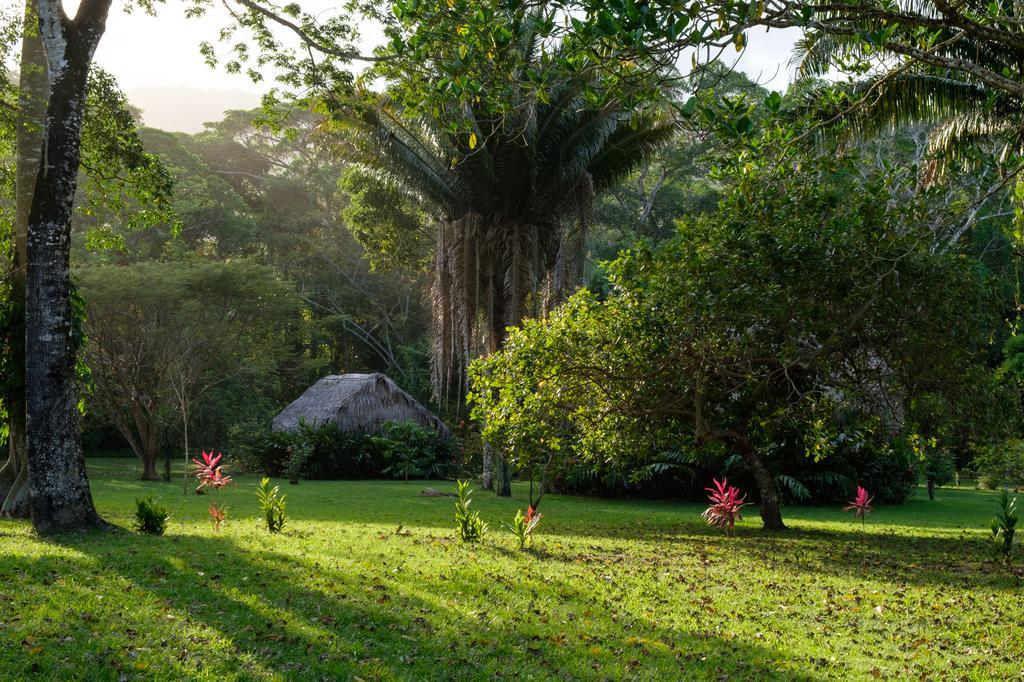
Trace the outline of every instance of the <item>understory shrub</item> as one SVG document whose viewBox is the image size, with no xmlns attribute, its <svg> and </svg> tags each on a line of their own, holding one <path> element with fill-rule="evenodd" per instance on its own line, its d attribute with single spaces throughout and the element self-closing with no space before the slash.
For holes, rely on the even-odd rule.
<svg viewBox="0 0 1024 682">
<path fill-rule="evenodd" d="M 163 535 L 170 517 L 166 508 L 161 505 L 152 497 L 136 499 L 136 507 L 134 528 L 137 532 L 154 535 Z"/>
<path fill-rule="evenodd" d="M 297 432 L 275 432 L 264 426 L 249 424 L 233 430 L 231 439 L 233 462 L 242 470 L 269 476 L 285 476 L 294 481 L 299 477 L 316 480 L 394 478 L 445 478 L 455 473 L 456 441 L 433 430 L 409 423 L 388 422 L 375 434 L 345 432 L 333 424 L 317 426 L 302 424 Z"/>
<path fill-rule="evenodd" d="M 974 466 L 979 473 L 979 482 L 982 487 L 991 489 L 1006 488 L 1019 489 L 1024 487 L 1024 440 L 1012 439 L 984 449 L 974 460 Z"/>
</svg>

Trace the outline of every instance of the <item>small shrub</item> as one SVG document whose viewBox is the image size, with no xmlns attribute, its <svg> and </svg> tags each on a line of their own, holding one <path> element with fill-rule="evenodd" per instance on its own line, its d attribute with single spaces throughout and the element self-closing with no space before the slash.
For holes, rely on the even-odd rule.
<svg viewBox="0 0 1024 682">
<path fill-rule="evenodd" d="M 709 525 L 713 525 L 726 530 L 727 535 L 731 535 L 736 521 L 741 519 L 741 508 L 746 505 L 745 496 L 741 497 L 739 489 L 734 486 L 729 486 L 726 479 L 720 481 L 713 479 L 715 488 L 705 488 L 709 493 L 708 500 L 711 504 L 702 515 Z"/>
<path fill-rule="evenodd" d="M 286 495 L 281 494 L 278 486 L 271 487 L 269 478 L 262 478 L 256 493 L 268 531 L 272 533 L 278 533 L 283 529 L 286 519 Z"/>
<path fill-rule="evenodd" d="M 456 528 L 459 539 L 463 542 L 476 542 L 482 538 L 487 528 L 488 524 L 481 519 L 478 512 L 470 510 L 472 490 L 469 489 L 469 481 L 457 481 L 458 489 L 458 499 L 455 505 L 456 510 L 455 515 Z"/>
<path fill-rule="evenodd" d="M 225 474 L 221 462 L 223 455 L 219 453 L 201 451 L 202 461 L 193 458 L 195 476 L 198 482 L 196 493 L 200 494 L 206 488 L 221 489 L 232 482 L 231 477 Z"/>
<path fill-rule="evenodd" d="M 997 511 L 991 523 L 994 560 L 1011 564 L 1014 542 L 1015 530 L 1018 518 L 1017 513 L 1017 497 L 1011 498 L 1007 490 L 1003 490 L 997 503 Z"/>
<path fill-rule="evenodd" d="M 168 511 L 151 497 L 135 499 L 136 507 L 134 528 L 137 532 L 154 535 L 163 535 L 170 517 Z"/>
<path fill-rule="evenodd" d="M 855 516 L 862 521 L 862 533 L 865 529 L 865 516 L 873 510 L 871 503 L 873 499 L 864 487 L 858 486 L 854 500 L 850 501 L 843 509 L 844 512 L 853 512 Z"/>
<path fill-rule="evenodd" d="M 517 543 L 517 549 L 522 550 L 533 543 L 533 533 L 537 527 L 543 515 L 535 512 L 532 506 L 528 506 L 525 516 L 521 509 L 517 510 L 516 515 L 511 524 L 505 524 L 505 526 L 513 535 L 516 539 Z"/>
<path fill-rule="evenodd" d="M 219 532 L 227 516 L 228 506 L 214 502 L 209 506 L 208 510 L 215 532 Z"/>
<path fill-rule="evenodd" d="M 1016 439 L 1011 439 L 1002 443 L 986 448 L 975 458 L 974 465 L 979 473 L 979 482 L 983 487 L 992 489 L 1007 488 L 1018 489 L 1024 486 L 1024 440 Z"/>
</svg>

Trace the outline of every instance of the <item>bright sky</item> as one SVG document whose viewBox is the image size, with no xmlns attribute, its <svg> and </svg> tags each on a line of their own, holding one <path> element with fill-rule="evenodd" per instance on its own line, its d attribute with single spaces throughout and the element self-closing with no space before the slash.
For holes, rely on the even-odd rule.
<svg viewBox="0 0 1024 682">
<path fill-rule="evenodd" d="M 220 69 L 212 69 L 203 62 L 198 50 L 201 40 L 215 42 L 219 29 L 227 23 L 222 12 L 199 19 L 187 19 L 184 15 L 184 4 L 169 0 L 156 17 L 147 16 L 139 12 L 123 13 L 123 2 L 116 2 L 96 56 L 96 62 L 115 75 L 133 103 L 143 108 L 146 124 L 168 129 L 192 132 L 201 129 L 202 122 L 217 119 L 225 109 L 255 107 L 262 89 L 243 75 L 231 75 Z M 797 35 L 792 30 L 753 33 L 738 67 L 762 84 L 777 89 L 784 89 L 789 81 L 788 58 Z M 340 0 L 311 0 L 326 11 L 340 4 Z M 372 27 L 367 27 L 365 41 L 371 44 L 380 36 Z M 64 2 L 70 11 L 76 1 Z"/>
</svg>

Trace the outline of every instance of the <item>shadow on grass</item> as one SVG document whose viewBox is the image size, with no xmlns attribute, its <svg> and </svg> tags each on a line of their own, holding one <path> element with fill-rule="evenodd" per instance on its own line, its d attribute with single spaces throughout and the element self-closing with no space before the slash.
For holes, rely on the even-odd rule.
<svg viewBox="0 0 1024 682">
<path fill-rule="evenodd" d="M 7 606 L 21 615 L 17 623 L 6 623 L 5 637 L 19 631 L 21 647 L 11 641 L 0 672 L 7 678 L 30 675 L 81 677 L 83 670 L 91 679 L 212 677 L 249 679 L 284 675 L 290 679 L 443 679 L 520 678 L 527 674 L 550 678 L 713 679 L 770 679 L 813 682 L 817 676 L 785 669 L 796 665 L 783 652 L 707 632 L 681 632 L 638 620 L 627 627 L 604 614 L 591 626 L 564 626 L 528 606 L 571 596 L 571 608 L 581 613 L 588 608 L 585 591 L 557 581 L 517 583 L 512 578 L 459 571 L 457 565 L 431 577 L 413 569 L 390 575 L 387 571 L 363 574 L 356 564 L 331 555 L 306 556 L 276 551 L 271 536 L 213 537 L 185 535 L 154 538 L 122 533 L 62 536 L 45 541 L 43 556 L 0 555 L 0 574 L 17 578 L 4 589 Z M 496 621 L 488 607 L 504 603 L 506 618 Z"/>
</svg>

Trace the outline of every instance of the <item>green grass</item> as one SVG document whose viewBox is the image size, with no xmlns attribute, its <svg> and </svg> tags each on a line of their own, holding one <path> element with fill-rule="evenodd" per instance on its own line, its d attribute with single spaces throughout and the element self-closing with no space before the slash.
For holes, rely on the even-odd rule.
<svg viewBox="0 0 1024 682">
<path fill-rule="evenodd" d="M 934 503 L 920 497 L 904 507 L 880 507 L 868 520 L 867 533 L 836 508 L 787 508 L 790 532 L 763 534 L 754 511 L 731 540 L 702 525 L 697 505 L 548 496 L 535 550 L 520 554 L 499 524 L 524 505 L 525 488 L 516 487 L 512 501 L 477 492 L 474 503 L 492 527 L 482 544 L 469 547 L 453 541 L 453 499 L 418 497 L 422 482 L 280 482 L 291 514 L 284 533 L 273 537 L 258 526 L 253 477 L 239 477 L 233 488 L 207 496 L 183 495 L 180 485 L 135 482 L 129 461 L 89 460 L 96 505 L 108 520 L 130 528 L 135 497 L 153 494 L 172 511 L 168 535 L 154 538 L 125 531 L 37 539 L 22 522 L 0 521 L 0 679 L 270 679 L 620 679 L 673 680 L 1024 679 L 1024 605 L 1021 575 L 985 561 L 993 494 L 942 489 Z M 215 499 L 231 507 L 225 531 L 214 534 L 205 509 Z M 452 483 L 432 483 L 437 489 L 454 490 Z"/>
</svg>

